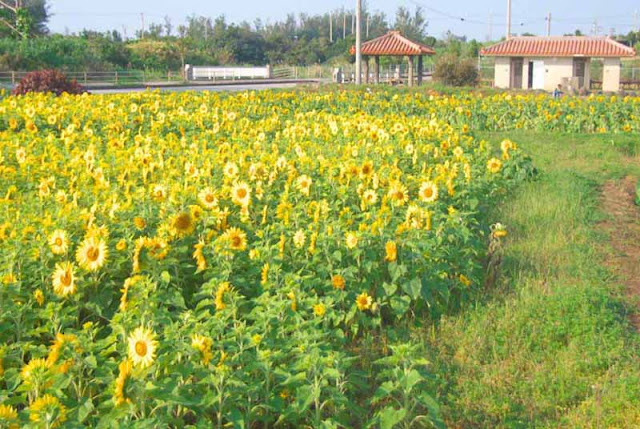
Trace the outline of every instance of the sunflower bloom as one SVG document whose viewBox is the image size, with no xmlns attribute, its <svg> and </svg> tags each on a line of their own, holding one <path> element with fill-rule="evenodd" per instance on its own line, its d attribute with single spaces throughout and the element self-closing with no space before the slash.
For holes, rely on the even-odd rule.
<svg viewBox="0 0 640 429">
<path fill-rule="evenodd" d="M 346 245 L 348 249 L 354 249 L 358 244 L 358 238 L 355 232 L 347 232 L 345 235 L 345 239 Z"/>
<path fill-rule="evenodd" d="M 66 253 L 68 246 L 68 240 L 67 235 L 65 231 L 60 229 L 56 229 L 51 235 L 49 239 L 49 243 L 52 253 L 56 255 L 60 255 Z"/>
<path fill-rule="evenodd" d="M 142 327 L 137 327 L 129 337 L 128 342 L 128 351 L 129 356 L 132 361 L 134 366 L 138 366 L 142 368 L 146 368 L 153 364 L 158 343 L 155 340 L 155 334 L 149 329 Z"/>
<path fill-rule="evenodd" d="M 232 227 L 226 230 L 222 237 L 228 243 L 231 250 L 241 251 L 246 249 L 247 243 L 247 238 L 246 233 L 238 228 Z"/>
<path fill-rule="evenodd" d="M 251 189 L 245 182 L 241 182 L 234 185 L 231 190 L 232 202 L 237 205 L 245 207 L 249 205 L 250 201 Z"/>
<path fill-rule="evenodd" d="M 310 188 L 312 183 L 312 179 L 308 176 L 307 175 L 303 175 L 297 178 L 296 185 L 297 189 L 305 196 L 309 196 L 310 192 Z"/>
<path fill-rule="evenodd" d="M 501 170 L 502 164 L 502 163 L 499 159 L 495 158 L 492 158 L 487 161 L 487 169 L 489 172 L 494 174 L 497 173 Z"/>
<path fill-rule="evenodd" d="M 175 215 L 171 223 L 171 227 L 174 234 L 179 237 L 183 237 L 188 235 L 192 233 L 194 229 L 194 222 L 192 217 L 190 213 L 186 212 L 181 212 Z"/>
<path fill-rule="evenodd" d="M 119 406 L 123 404 L 132 402 L 131 398 L 127 394 L 127 383 L 132 377 L 133 365 L 131 359 L 126 359 L 119 364 L 119 373 L 115 383 L 114 391 L 113 400 L 116 406 Z"/>
<path fill-rule="evenodd" d="M 357 296 L 356 301 L 357 308 L 362 311 L 365 311 L 370 309 L 372 305 L 373 301 L 372 297 L 366 292 L 364 292 Z"/>
<path fill-rule="evenodd" d="M 397 257 L 397 248 L 396 243 L 392 241 L 388 241 L 385 245 L 385 260 L 389 262 L 393 262 L 396 261 Z"/>
<path fill-rule="evenodd" d="M 326 310 L 325 306 L 321 303 L 320 303 L 313 305 L 313 311 L 315 316 L 320 317 L 324 316 Z"/>
<path fill-rule="evenodd" d="M 51 428 L 56 428 L 61 426 L 66 420 L 66 415 L 67 411 L 57 398 L 49 394 L 45 394 L 33 402 L 29 407 L 29 417 L 32 422 L 37 423 L 44 424 L 44 427 Z"/>
<path fill-rule="evenodd" d="M 199 334 L 195 334 L 192 338 L 192 347 L 200 352 L 202 356 L 202 362 L 204 366 L 208 365 L 213 358 L 213 354 L 211 350 L 213 342 L 211 338 Z"/>
<path fill-rule="evenodd" d="M 215 193 L 211 187 L 207 187 L 200 191 L 198 195 L 198 199 L 203 206 L 207 209 L 213 209 L 218 205 L 218 201 L 216 197 Z"/>
<path fill-rule="evenodd" d="M 19 429 L 19 424 L 18 414 L 16 409 L 9 405 L 0 404 L 0 427 L 5 427 L 9 429 Z"/>
<path fill-rule="evenodd" d="M 108 249 L 106 243 L 101 239 L 92 236 L 85 239 L 78 248 L 76 254 L 76 259 L 80 267 L 89 271 L 97 271 L 103 266 L 106 261 L 108 254 Z"/>
<path fill-rule="evenodd" d="M 438 198 L 438 189 L 436 183 L 430 182 L 423 182 L 420 187 L 419 192 L 419 197 L 421 201 L 430 203 L 436 201 Z"/>
<path fill-rule="evenodd" d="M 405 204 L 409 199 L 409 194 L 407 188 L 401 183 L 396 181 L 392 183 L 387 194 L 387 196 L 395 206 L 401 206 Z"/>
<path fill-rule="evenodd" d="M 343 276 L 339 275 L 333 275 L 331 280 L 333 288 L 339 290 L 344 290 L 346 283 L 346 282 Z"/>
<path fill-rule="evenodd" d="M 55 294 L 61 297 L 65 297 L 76 292 L 77 288 L 76 289 L 74 267 L 72 263 L 68 262 L 64 262 L 56 264 L 52 279 L 53 289 Z"/>
</svg>

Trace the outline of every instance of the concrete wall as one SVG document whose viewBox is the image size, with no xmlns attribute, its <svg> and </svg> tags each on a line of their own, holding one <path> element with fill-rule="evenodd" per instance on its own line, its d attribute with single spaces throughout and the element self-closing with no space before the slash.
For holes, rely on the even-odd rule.
<svg viewBox="0 0 640 429">
<path fill-rule="evenodd" d="M 604 58 L 603 77 L 603 81 L 602 90 L 605 92 L 618 92 L 620 88 L 620 58 Z"/>
<path fill-rule="evenodd" d="M 510 66 L 511 58 L 507 57 L 495 57 L 494 82 L 494 86 L 498 88 L 510 88 Z"/>
</svg>

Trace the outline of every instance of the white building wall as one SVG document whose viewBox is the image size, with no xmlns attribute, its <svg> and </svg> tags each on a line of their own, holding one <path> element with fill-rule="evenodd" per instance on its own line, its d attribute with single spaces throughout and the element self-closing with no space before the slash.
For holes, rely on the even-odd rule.
<svg viewBox="0 0 640 429">
<path fill-rule="evenodd" d="M 494 86 L 497 88 L 510 88 L 510 70 L 511 58 L 507 57 L 495 57 L 494 76 Z"/>
<path fill-rule="evenodd" d="M 604 58 L 603 75 L 603 79 L 602 90 L 605 92 L 618 92 L 620 88 L 620 58 Z"/>
</svg>

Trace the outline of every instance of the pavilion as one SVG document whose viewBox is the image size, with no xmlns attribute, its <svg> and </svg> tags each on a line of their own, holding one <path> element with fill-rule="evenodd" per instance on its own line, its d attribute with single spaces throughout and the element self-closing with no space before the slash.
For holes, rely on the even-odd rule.
<svg viewBox="0 0 640 429">
<path fill-rule="evenodd" d="M 363 43 L 361 49 L 364 78 L 364 84 L 369 84 L 369 58 L 373 56 L 374 64 L 374 70 L 373 79 L 374 83 L 380 83 L 380 67 L 379 60 L 380 56 L 391 56 L 402 57 L 406 56 L 408 59 L 408 86 L 413 86 L 414 82 L 414 61 L 417 56 L 417 85 L 422 84 L 423 62 L 423 55 L 434 55 L 435 51 L 431 48 L 423 44 L 411 40 L 402 35 L 399 31 L 390 31 L 386 34 Z M 351 55 L 355 53 L 355 46 L 352 46 L 350 50 Z"/>
</svg>

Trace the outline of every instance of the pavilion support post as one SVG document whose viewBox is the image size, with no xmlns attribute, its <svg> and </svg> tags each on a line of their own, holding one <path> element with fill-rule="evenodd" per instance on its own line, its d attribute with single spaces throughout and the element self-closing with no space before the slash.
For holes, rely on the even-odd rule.
<svg viewBox="0 0 640 429">
<path fill-rule="evenodd" d="M 363 64 L 364 82 L 365 84 L 369 84 L 369 58 L 368 56 L 364 56 L 363 59 Z"/>
<path fill-rule="evenodd" d="M 413 86 L 414 74 L 414 59 L 412 55 L 408 55 L 408 86 L 411 87 Z"/>
<path fill-rule="evenodd" d="M 380 67 L 379 56 L 375 55 L 377 56 L 374 56 L 374 83 L 378 84 L 379 82 L 380 84 Z"/>
<path fill-rule="evenodd" d="M 419 54 L 418 58 L 417 73 L 417 86 L 419 86 L 422 84 L 423 72 L 423 56 Z"/>
</svg>

